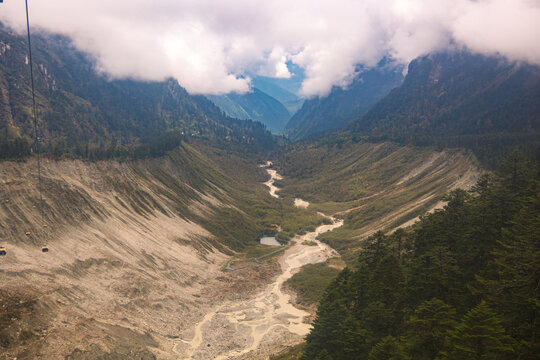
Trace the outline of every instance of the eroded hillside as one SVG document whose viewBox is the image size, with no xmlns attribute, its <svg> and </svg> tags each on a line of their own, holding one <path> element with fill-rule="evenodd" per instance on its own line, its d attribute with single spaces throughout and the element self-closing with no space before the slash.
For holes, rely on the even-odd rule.
<svg viewBox="0 0 540 360">
<path fill-rule="evenodd" d="M 264 175 L 254 159 L 248 160 L 229 155 L 220 161 L 221 150 L 208 150 L 204 154 L 185 144 L 164 158 L 127 162 L 108 161 L 88 162 L 77 160 L 43 161 L 43 188 L 44 220 L 40 215 L 35 158 L 24 162 L 1 162 L 0 183 L 0 246 L 6 246 L 7 255 L 0 257 L 0 314 L 2 322 L 0 337 L 0 359 L 65 358 L 154 358 L 175 358 L 173 348 L 179 338 L 190 338 L 193 324 L 202 318 L 208 307 L 228 296 L 238 297 L 248 294 L 277 270 L 272 267 L 241 273 L 223 273 L 222 269 L 229 255 L 255 241 L 266 221 L 274 220 L 269 212 L 278 208 L 278 202 L 268 195 L 262 182 Z M 47 254 L 40 250 L 44 243 L 50 248 Z M 254 212 L 257 207 L 266 208 L 266 212 Z"/>
</svg>

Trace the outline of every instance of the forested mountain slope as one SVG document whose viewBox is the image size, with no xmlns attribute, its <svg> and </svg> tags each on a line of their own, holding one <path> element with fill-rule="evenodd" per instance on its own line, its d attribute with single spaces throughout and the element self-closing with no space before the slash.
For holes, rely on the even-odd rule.
<svg viewBox="0 0 540 360">
<path fill-rule="evenodd" d="M 50 35 L 33 35 L 36 94 L 40 133 L 45 150 L 57 153 L 68 151 L 86 156 L 90 153 L 117 152 L 133 151 L 134 147 L 147 143 L 172 131 L 178 139 L 200 138 L 223 144 L 231 143 L 248 145 L 259 150 L 274 146 L 273 139 L 261 124 L 249 121 L 241 121 L 227 117 L 205 97 L 192 97 L 174 80 L 170 79 L 163 82 L 142 82 L 131 80 L 114 80 L 97 73 L 92 59 L 75 49 L 67 38 Z M 0 148 L 3 157 L 14 157 L 28 153 L 32 135 L 30 78 L 26 39 L 0 26 Z"/>
<path fill-rule="evenodd" d="M 390 90 L 400 85 L 403 80 L 402 68 L 392 68 L 383 61 L 378 67 L 361 72 L 349 86 L 345 89 L 334 87 L 329 95 L 306 100 L 301 109 L 287 122 L 286 133 L 290 139 L 295 140 L 340 129 L 344 127 L 351 121 L 363 114 L 378 101 L 388 94 Z"/>
<path fill-rule="evenodd" d="M 415 60 L 410 64 L 408 73 L 402 85 L 392 91 L 364 115 L 352 123 L 349 128 L 352 132 L 376 138 L 390 139 L 402 142 L 436 146 L 440 148 L 451 147 L 465 147 L 473 149 L 481 160 L 493 165 L 504 158 L 514 146 L 538 141 L 540 130 L 540 67 L 521 63 L 510 62 L 502 58 L 475 55 L 465 52 L 432 54 Z"/>
</svg>

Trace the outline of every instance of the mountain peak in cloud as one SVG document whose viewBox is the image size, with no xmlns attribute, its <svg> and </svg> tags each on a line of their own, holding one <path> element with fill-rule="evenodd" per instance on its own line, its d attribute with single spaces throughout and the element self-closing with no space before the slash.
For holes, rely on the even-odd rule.
<svg viewBox="0 0 540 360">
<path fill-rule="evenodd" d="M 210 0 L 187 1 L 155 0 L 150 7 L 147 1 L 133 0 L 78 2 L 67 0 L 35 0 L 30 3 L 31 22 L 34 27 L 69 36 L 76 47 L 95 56 L 100 70 L 115 78 L 135 78 L 143 80 L 161 80 L 172 76 L 192 93 L 210 93 L 247 92 L 250 88 L 248 74 L 285 78 L 292 76 L 287 63 L 292 62 L 302 67 L 306 75 L 300 92 L 306 96 L 324 96 L 335 86 L 347 86 L 355 77 L 358 63 L 367 68 L 374 66 L 385 56 L 391 56 L 397 64 L 406 64 L 416 57 L 453 46 L 463 47 L 472 52 L 501 56 L 540 65 L 540 2 L 533 0 L 358 0 L 293 1 L 233 0 L 217 2 Z M 24 2 L 8 0 L 0 6 L 0 21 L 20 32 L 25 31 Z"/>
</svg>

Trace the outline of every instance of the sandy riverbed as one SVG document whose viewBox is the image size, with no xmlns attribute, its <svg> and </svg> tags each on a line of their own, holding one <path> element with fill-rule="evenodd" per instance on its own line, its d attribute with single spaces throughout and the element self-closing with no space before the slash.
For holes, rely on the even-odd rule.
<svg viewBox="0 0 540 360">
<path fill-rule="evenodd" d="M 299 342 L 310 331 L 311 325 L 304 320 L 310 313 L 296 307 L 292 304 L 290 295 L 282 290 L 283 284 L 304 265 L 323 261 L 338 254 L 328 246 L 316 240 L 319 234 L 332 230 L 342 225 L 342 221 L 334 220 L 333 224 L 320 226 L 314 231 L 295 238 L 295 244 L 285 251 L 279 259 L 282 272 L 275 280 L 259 292 L 248 298 L 225 302 L 217 306 L 202 319 L 195 327 L 193 336 L 191 340 L 181 339 L 175 342 L 174 351 L 183 359 L 263 359 L 285 346 Z M 273 185 L 273 180 L 281 178 L 275 170 L 267 169 L 271 179 L 265 183 L 269 188 L 270 196 L 279 197 L 276 193 L 279 189 Z M 317 246 L 301 245 L 305 241 L 315 242 Z"/>
</svg>

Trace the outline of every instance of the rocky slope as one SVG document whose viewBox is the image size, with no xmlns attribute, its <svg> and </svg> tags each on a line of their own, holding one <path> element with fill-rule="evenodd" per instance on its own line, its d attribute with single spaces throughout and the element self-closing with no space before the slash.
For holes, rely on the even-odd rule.
<svg viewBox="0 0 540 360">
<path fill-rule="evenodd" d="M 0 162 L 0 246 L 6 246 L 7 255 L 0 257 L 0 277 L 2 281 L 0 292 L 0 359 L 66 358 L 73 359 L 102 358 L 176 358 L 173 354 L 174 338 L 181 336 L 190 337 L 191 326 L 207 308 L 220 298 L 248 294 L 271 270 L 224 276 L 221 270 L 232 251 L 254 241 L 263 225 L 247 213 L 245 200 L 237 197 L 244 190 L 254 198 L 267 196 L 254 160 L 233 159 L 237 168 L 227 174 L 208 157 L 187 144 L 179 149 L 159 159 L 124 162 L 111 161 L 87 162 L 77 160 L 45 161 L 43 165 L 43 196 L 44 220 L 41 215 L 34 158 L 24 162 Z M 251 168 L 252 177 L 243 176 L 242 169 Z M 47 244 L 50 252 L 42 253 L 41 246 Z M 222 289 L 219 294 L 209 295 L 216 288 Z M 240 228 L 240 233 L 236 236 L 233 228 Z M 233 191 L 228 183 L 236 184 Z M 259 277 L 259 281 L 246 280 Z"/>
</svg>

